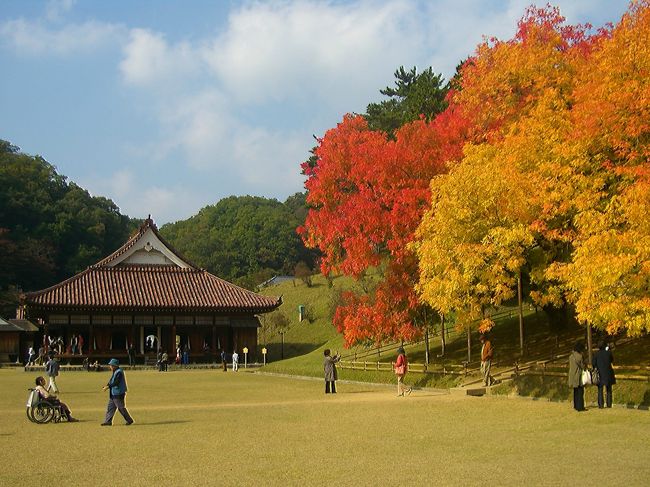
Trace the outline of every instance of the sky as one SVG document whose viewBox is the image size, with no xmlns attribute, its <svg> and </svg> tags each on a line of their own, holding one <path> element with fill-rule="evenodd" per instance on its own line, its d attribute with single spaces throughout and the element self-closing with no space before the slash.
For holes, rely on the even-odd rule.
<svg viewBox="0 0 650 487">
<path fill-rule="evenodd" d="M 394 72 L 400 66 L 432 69 L 449 79 L 459 62 L 471 54 L 484 38 L 510 39 L 531 0 L 401 0 L 333 1 L 297 0 L 268 1 L 170 0 L 2 0 L 0 6 L 0 136 L 29 154 L 42 156 L 68 178 L 96 195 L 110 197 L 124 214 L 142 219 L 150 213 L 158 225 L 191 217 L 203 207 L 231 195 L 255 195 L 282 200 L 304 189 L 300 166 L 319 137 L 342 120 L 346 113 L 363 113 L 369 103 L 383 100 L 379 90 L 394 83 Z M 629 3 L 622 0 L 554 0 L 569 23 L 590 23 L 597 27 L 619 20 Z"/>
</svg>

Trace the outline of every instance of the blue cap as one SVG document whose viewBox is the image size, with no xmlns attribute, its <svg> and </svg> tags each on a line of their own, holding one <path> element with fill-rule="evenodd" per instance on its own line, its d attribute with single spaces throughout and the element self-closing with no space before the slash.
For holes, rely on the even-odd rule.
<svg viewBox="0 0 650 487">
<path fill-rule="evenodd" d="M 117 359 L 113 358 L 108 362 L 109 367 L 110 366 L 119 366 L 119 361 Z"/>
</svg>

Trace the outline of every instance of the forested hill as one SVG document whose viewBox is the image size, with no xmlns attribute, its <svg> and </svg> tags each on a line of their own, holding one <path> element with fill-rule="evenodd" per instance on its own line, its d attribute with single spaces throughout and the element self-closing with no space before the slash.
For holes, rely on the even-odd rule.
<svg viewBox="0 0 650 487">
<path fill-rule="evenodd" d="M 315 259 L 314 252 L 305 248 L 295 229 L 304 223 L 306 213 L 305 194 L 297 193 L 284 202 L 255 196 L 231 196 L 200 210 L 198 214 L 188 219 L 160 227 L 161 234 L 185 257 L 197 265 L 220 277 L 246 287 L 251 288 L 276 274 L 293 274 L 297 265 L 302 262 L 312 269 Z"/>
<path fill-rule="evenodd" d="M 121 214 L 115 203 L 108 198 L 91 196 L 87 191 L 57 172 L 55 167 L 39 156 L 26 155 L 7 141 L 0 140 L 0 313 L 4 316 L 13 316 L 17 302 L 17 292 L 41 289 L 67 278 L 93 264 L 119 247 L 139 225 L 140 221 Z"/>
</svg>

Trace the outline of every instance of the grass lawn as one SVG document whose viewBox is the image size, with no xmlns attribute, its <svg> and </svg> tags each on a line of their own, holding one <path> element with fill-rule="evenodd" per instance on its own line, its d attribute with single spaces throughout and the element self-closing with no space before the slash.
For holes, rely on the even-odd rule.
<svg viewBox="0 0 650 487">
<path fill-rule="evenodd" d="M 127 428 L 118 413 L 113 427 L 101 427 L 107 396 L 100 390 L 109 373 L 68 372 L 59 378 L 63 401 L 68 402 L 81 423 L 36 425 L 26 420 L 24 403 L 34 375 L 20 370 L 0 369 L 0 384 L 2 388 L 0 428 L 0 485 L 14 486 L 55 485 L 323 485 L 331 481 L 339 485 L 569 485 L 591 481 L 603 485 L 646 485 L 650 477 L 649 412 L 618 408 L 575 413 L 568 404 L 495 397 L 472 398 L 420 390 L 405 398 L 396 397 L 395 388 L 340 382 L 338 395 L 324 396 L 322 381 L 289 379 L 256 374 L 198 370 L 163 373 L 151 371 L 126 371 L 129 387 L 128 406 L 137 423 Z M 598 466 L 602 457 L 614 459 L 604 469 Z"/>
</svg>

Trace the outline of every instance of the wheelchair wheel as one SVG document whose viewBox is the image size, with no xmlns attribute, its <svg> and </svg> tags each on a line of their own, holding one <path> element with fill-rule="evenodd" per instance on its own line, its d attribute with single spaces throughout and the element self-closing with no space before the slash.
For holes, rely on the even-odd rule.
<svg viewBox="0 0 650 487">
<path fill-rule="evenodd" d="M 54 413 L 53 409 L 48 403 L 42 402 L 32 407 L 31 416 L 34 422 L 40 424 L 47 423 L 53 419 Z"/>
<path fill-rule="evenodd" d="M 28 406 L 26 409 L 26 415 L 28 419 L 32 422 L 36 422 L 35 421 L 32 416 L 32 408 Z"/>
</svg>

